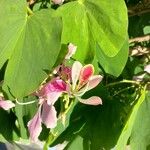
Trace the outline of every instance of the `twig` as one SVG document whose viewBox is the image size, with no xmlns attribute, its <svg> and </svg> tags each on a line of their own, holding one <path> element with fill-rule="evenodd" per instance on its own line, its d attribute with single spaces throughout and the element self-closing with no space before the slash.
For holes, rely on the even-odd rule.
<svg viewBox="0 0 150 150">
<path fill-rule="evenodd" d="M 117 95 L 125 91 L 135 87 L 135 85 L 132 85 L 132 86 L 125 88 L 119 91 L 113 95 L 112 96 L 112 97 Z"/>
<path fill-rule="evenodd" d="M 115 82 L 107 84 L 105 87 L 108 87 L 120 84 L 125 83 L 134 84 L 135 85 L 139 85 L 141 83 L 139 81 L 127 80 L 123 80 L 121 81 Z"/>
<path fill-rule="evenodd" d="M 150 41 L 150 35 L 147 35 L 145 36 L 133 38 L 129 40 L 129 43 L 137 42 L 138 43 L 146 41 Z"/>
<path fill-rule="evenodd" d="M 139 16 L 143 14 L 148 13 L 150 12 L 150 9 L 146 9 L 146 10 L 139 11 L 135 11 L 133 12 L 129 10 L 128 13 L 129 18 L 130 17 L 135 16 Z M 130 13 L 131 12 L 133 13 Z"/>
</svg>

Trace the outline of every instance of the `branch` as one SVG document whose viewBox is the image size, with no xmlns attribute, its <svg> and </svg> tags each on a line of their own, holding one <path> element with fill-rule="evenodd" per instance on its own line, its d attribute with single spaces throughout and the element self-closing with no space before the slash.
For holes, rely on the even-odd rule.
<svg viewBox="0 0 150 150">
<path fill-rule="evenodd" d="M 147 35 L 145 36 L 133 38 L 129 40 L 129 43 L 137 42 L 138 43 L 146 41 L 150 41 L 150 35 Z"/>
</svg>

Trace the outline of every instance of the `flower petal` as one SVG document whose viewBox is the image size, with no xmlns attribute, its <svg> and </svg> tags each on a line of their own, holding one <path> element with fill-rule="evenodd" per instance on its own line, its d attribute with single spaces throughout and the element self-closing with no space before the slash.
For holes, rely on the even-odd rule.
<svg viewBox="0 0 150 150">
<path fill-rule="evenodd" d="M 94 72 L 94 68 L 92 64 L 87 64 L 89 65 L 85 65 L 81 70 L 79 80 L 78 89 L 83 88 L 81 87 L 88 83 L 90 78 L 93 76 Z"/>
<path fill-rule="evenodd" d="M 40 134 L 42 130 L 41 123 L 42 119 L 41 121 L 41 114 L 40 116 L 41 110 L 41 106 L 36 114 L 32 119 L 32 120 L 29 121 L 27 127 L 28 125 L 28 129 L 30 134 L 30 138 L 33 142 L 37 142 L 38 141 L 38 137 Z"/>
<path fill-rule="evenodd" d="M 74 95 L 78 97 L 80 97 L 85 94 L 88 90 L 88 83 L 76 92 L 74 92 Z"/>
<path fill-rule="evenodd" d="M 82 99 L 78 97 L 77 98 L 81 103 L 89 105 L 97 105 L 102 104 L 102 101 L 100 97 L 96 96 L 93 96 L 87 99 Z"/>
<path fill-rule="evenodd" d="M 52 105 L 57 101 L 60 96 L 61 96 L 62 92 L 49 92 L 46 96 L 47 103 L 48 105 Z"/>
<path fill-rule="evenodd" d="M 7 101 L 3 100 L 0 100 L 0 107 L 4 109 L 5 110 L 9 110 L 10 108 L 15 107 L 15 105 L 12 101 L 6 100 Z"/>
<path fill-rule="evenodd" d="M 73 90 L 74 90 L 76 86 L 78 79 L 79 81 L 80 72 L 82 68 L 82 64 L 80 62 L 76 61 L 75 61 L 72 67 L 72 71 L 71 74 L 72 78 L 72 82 L 73 88 L 72 86 Z"/>
<path fill-rule="evenodd" d="M 54 106 L 53 105 L 49 106 L 46 102 L 44 104 L 43 102 L 42 116 L 42 121 L 46 126 L 48 128 L 54 128 L 57 124 L 57 113 Z"/>
<path fill-rule="evenodd" d="M 150 64 L 144 67 L 144 71 L 145 71 L 150 74 Z"/>
<path fill-rule="evenodd" d="M 103 77 L 100 75 L 96 75 L 92 76 L 89 80 L 88 85 L 88 90 L 87 91 L 92 89 L 96 87 L 101 81 Z"/>
<path fill-rule="evenodd" d="M 66 56 L 65 55 L 65 59 L 71 59 L 69 58 L 73 56 L 71 55 L 74 55 L 76 51 L 77 47 L 78 46 L 76 46 L 71 43 L 68 45 L 68 52 Z"/>
<path fill-rule="evenodd" d="M 39 96 L 43 97 L 44 96 L 48 94 L 50 92 L 59 92 L 66 91 L 66 84 L 63 80 L 56 78 L 54 78 L 54 79 L 50 81 L 44 85 L 43 86 L 39 91 Z"/>
</svg>

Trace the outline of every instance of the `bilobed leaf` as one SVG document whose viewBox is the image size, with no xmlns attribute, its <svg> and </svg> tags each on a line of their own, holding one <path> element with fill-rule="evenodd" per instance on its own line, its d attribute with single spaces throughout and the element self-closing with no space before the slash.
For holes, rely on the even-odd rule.
<svg viewBox="0 0 150 150">
<path fill-rule="evenodd" d="M 1 42 L 0 47 L 0 68 L 8 59 L 8 64 L 6 70 L 4 80 L 4 88 L 6 92 L 8 87 L 11 93 L 16 97 L 20 98 L 31 93 L 36 89 L 37 89 L 39 85 L 46 76 L 45 70 L 51 70 L 56 60 L 59 53 L 60 48 L 61 32 L 62 25 L 61 18 L 53 18 L 52 11 L 48 10 L 43 10 L 35 13 L 31 13 L 31 11 L 29 16 L 25 0 L 15 0 L 17 1 L 9 0 L 0 0 L 0 11 L 1 9 L 0 16 L 1 20 L 0 27 L 0 38 Z"/>
<path fill-rule="evenodd" d="M 116 148 L 115 150 L 124 150 L 127 144 L 127 142 L 129 138 L 131 135 L 135 120 L 139 109 L 141 105 L 145 99 L 145 96 L 146 92 L 147 91 L 143 90 L 141 91 L 141 95 L 134 107 L 129 118 L 126 123 L 119 138 L 117 143 Z"/>
<path fill-rule="evenodd" d="M 66 43 L 71 42 L 78 46 L 78 48 L 75 57 L 83 61 L 85 61 L 87 57 L 90 62 L 93 59 L 95 47 L 95 43 L 96 41 L 100 45 L 102 50 L 105 55 L 111 57 L 115 56 L 119 52 L 123 45 L 127 35 L 127 13 L 125 4 L 123 0 L 119 0 L 115 1 L 115 4 L 113 1 L 105 0 L 106 1 L 98 0 L 79 0 L 77 1 L 70 2 L 68 3 L 63 5 L 57 10 L 58 14 L 62 16 L 63 22 L 63 24 L 62 43 Z M 90 56 L 91 60 L 89 58 Z"/>
<path fill-rule="evenodd" d="M 102 48 L 101 47 L 97 45 L 96 52 L 96 56 L 101 66 L 102 66 L 106 73 L 108 73 L 115 76 L 119 76 L 123 70 L 126 64 L 128 57 L 128 50 L 129 52 L 128 45 L 128 41 L 126 40 L 121 49 L 116 56 L 112 57 L 110 57 L 106 55 L 105 54 L 102 50 Z"/>
</svg>

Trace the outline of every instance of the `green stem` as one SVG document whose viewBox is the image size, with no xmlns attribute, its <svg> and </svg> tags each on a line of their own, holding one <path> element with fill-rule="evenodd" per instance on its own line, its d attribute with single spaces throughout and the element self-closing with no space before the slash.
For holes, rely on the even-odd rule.
<svg viewBox="0 0 150 150">
<path fill-rule="evenodd" d="M 119 91 L 113 95 L 112 96 L 112 97 L 117 95 L 120 94 L 120 93 L 130 89 L 130 88 L 134 88 L 135 86 L 133 84 L 132 86 L 125 88 Z"/>
<path fill-rule="evenodd" d="M 51 131 L 50 133 L 47 140 L 46 141 L 44 145 L 43 150 L 48 150 L 49 146 L 54 140 L 55 138 L 53 137 L 55 137 Z"/>
<path fill-rule="evenodd" d="M 73 104 L 73 99 L 70 104 L 66 110 L 65 110 L 64 114 L 67 114 L 70 109 L 71 108 Z"/>
<path fill-rule="evenodd" d="M 28 15 L 32 15 L 33 13 L 33 11 L 28 7 L 27 6 L 27 11 Z"/>
<path fill-rule="evenodd" d="M 28 102 L 22 103 L 20 102 L 16 99 L 15 98 L 16 103 L 20 105 L 28 105 L 36 102 L 36 100 Z"/>
<path fill-rule="evenodd" d="M 124 80 L 122 81 L 114 82 L 106 85 L 105 87 L 108 87 L 120 84 L 125 83 L 133 84 L 138 85 L 141 83 L 138 81 L 128 80 Z"/>
</svg>

